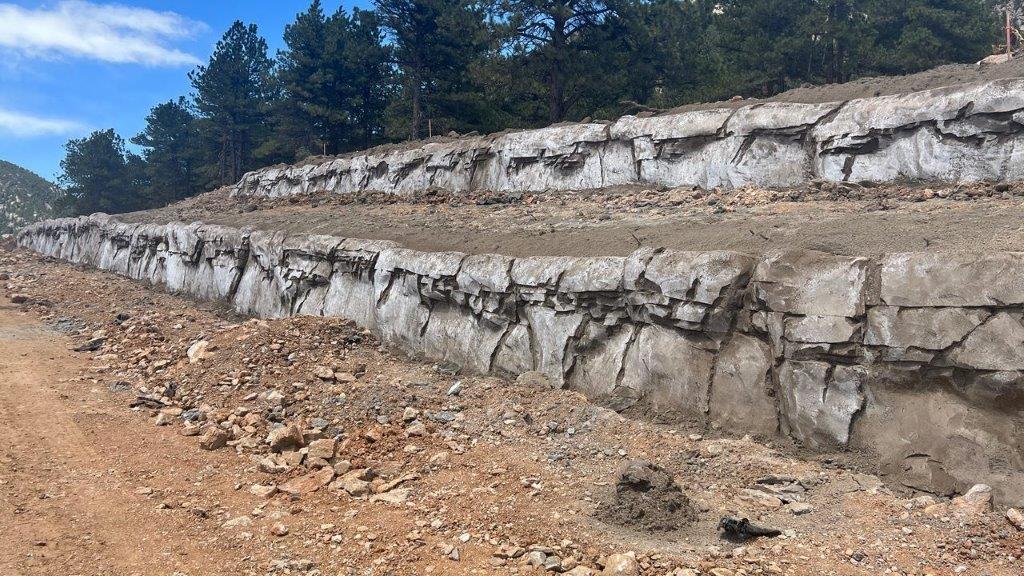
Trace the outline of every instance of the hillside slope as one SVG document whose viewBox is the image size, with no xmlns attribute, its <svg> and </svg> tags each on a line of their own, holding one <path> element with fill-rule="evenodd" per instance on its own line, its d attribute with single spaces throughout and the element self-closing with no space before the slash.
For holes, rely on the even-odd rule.
<svg viewBox="0 0 1024 576">
<path fill-rule="evenodd" d="M 34 173 L 12 163 L 0 160 L 0 234 L 9 233 L 28 223 L 52 216 L 52 204 L 59 190 L 55 185 Z"/>
</svg>

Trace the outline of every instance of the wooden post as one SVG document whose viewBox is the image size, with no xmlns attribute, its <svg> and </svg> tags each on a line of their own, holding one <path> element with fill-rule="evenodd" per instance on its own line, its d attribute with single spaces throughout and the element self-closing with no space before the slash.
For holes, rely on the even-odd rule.
<svg viewBox="0 0 1024 576">
<path fill-rule="evenodd" d="M 1007 2 L 1006 15 L 1006 24 L 1005 28 L 1006 40 L 1006 51 L 1008 58 L 1012 58 L 1012 38 L 1011 13 L 1011 9 L 1013 5 L 1013 1 Z"/>
</svg>

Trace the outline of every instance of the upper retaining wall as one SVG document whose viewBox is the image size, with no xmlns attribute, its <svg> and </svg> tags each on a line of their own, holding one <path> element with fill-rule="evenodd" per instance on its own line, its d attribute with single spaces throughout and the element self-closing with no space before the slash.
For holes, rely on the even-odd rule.
<svg viewBox="0 0 1024 576">
<path fill-rule="evenodd" d="M 433 187 L 456 192 L 476 190 L 513 191 L 580 190 L 627 184 L 732 188 L 747 185 L 782 187 L 799 185 L 810 180 L 886 182 L 900 180 L 966 181 L 1013 180 L 1024 178 L 1024 79 L 1009 79 L 980 84 L 956 86 L 906 94 L 822 104 L 768 102 L 732 109 L 713 109 L 642 118 L 626 116 L 611 124 L 576 124 L 470 138 L 403 149 L 384 148 L 315 163 L 269 168 L 247 173 L 234 188 L 234 194 L 276 197 L 311 192 L 354 193 L 368 191 L 409 195 Z"/>
<path fill-rule="evenodd" d="M 18 243 L 47 255 L 93 266 L 204 298 L 228 301 L 237 311 L 268 317 L 303 314 L 348 317 L 403 349 L 482 373 L 544 372 L 553 381 L 620 410 L 639 404 L 738 433 L 785 434 L 813 448 L 855 447 L 878 455 L 884 469 L 911 486 L 940 491 L 963 489 L 981 480 L 993 486 L 1001 503 L 1024 503 L 1024 394 L 1024 253 L 999 253 L 973 257 L 939 253 L 892 254 L 876 260 L 811 252 L 788 252 L 758 258 L 734 252 L 687 252 L 642 248 L 627 257 L 577 258 L 423 253 L 388 242 L 243 230 L 200 224 L 126 224 L 104 215 L 42 222 L 22 230 Z"/>
</svg>

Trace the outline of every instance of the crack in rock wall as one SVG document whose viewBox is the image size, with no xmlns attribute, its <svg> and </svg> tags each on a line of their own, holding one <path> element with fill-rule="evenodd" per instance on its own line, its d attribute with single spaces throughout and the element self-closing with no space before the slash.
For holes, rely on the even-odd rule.
<svg viewBox="0 0 1024 576">
<path fill-rule="evenodd" d="M 642 248 L 626 257 L 513 257 L 408 250 L 392 242 L 235 229 L 198 223 L 129 224 L 101 214 L 41 222 L 20 231 L 18 243 L 45 255 L 102 269 L 198 297 L 228 302 L 240 312 L 274 318 L 296 314 L 351 318 L 400 349 L 480 373 L 511 374 L 542 371 L 555 385 L 579 390 L 596 402 L 620 410 L 653 410 L 737 434 L 784 435 L 818 451 L 851 448 L 877 455 L 884 472 L 915 488 L 947 494 L 982 481 L 993 486 L 1001 503 L 1024 503 L 1024 252 L 972 256 L 937 253 L 902 253 L 871 260 L 802 250 L 758 257 L 728 251 L 694 252 Z"/>
<path fill-rule="evenodd" d="M 979 84 L 961 85 L 913 93 L 820 104 L 765 102 L 734 109 L 704 110 L 642 118 L 626 116 L 613 123 L 568 124 L 540 129 L 472 137 L 402 149 L 382 148 L 314 163 L 266 168 L 245 174 L 233 189 L 233 194 L 274 197 L 313 192 L 349 193 L 379 192 L 403 195 L 434 188 L 457 192 L 484 190 L 507 192 L 590 189 L 627 184 L 734 188 L 747 185 L 774 187 L 794 186 L 811 180 L 873 182 L 920 180 L 948 182 L 1024 179 L 1024 79 L 1009 79 Z"/>
</svg>

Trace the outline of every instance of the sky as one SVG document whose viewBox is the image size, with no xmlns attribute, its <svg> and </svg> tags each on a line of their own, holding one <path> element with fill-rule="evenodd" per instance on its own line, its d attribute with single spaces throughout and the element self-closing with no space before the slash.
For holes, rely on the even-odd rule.
<svg viewBox="0 0 1024 576">
<path fill-rule="evenodd" d="M 67 0 L 40 2 L 0 0 L 0 158 L 27 168 L 52 181 L 58 177 L 67 140 L 83 137 L 95 130 L 114 128 L 126 141 L 144 128 L 146 115 L 154 105 L 191 93 L 187 73 L 208 59 L 216 42 L 235 19 L 256 24 L 268 43 L 272 57 L 281 47 L 284 27 L 309 6 L 309 0 L 234 0 L 170 1 L 126 0 L 122 2 Z M 328 14 L 340 8 L 368 7 L 372 0 L 321 0 Z"/>
</svg>

